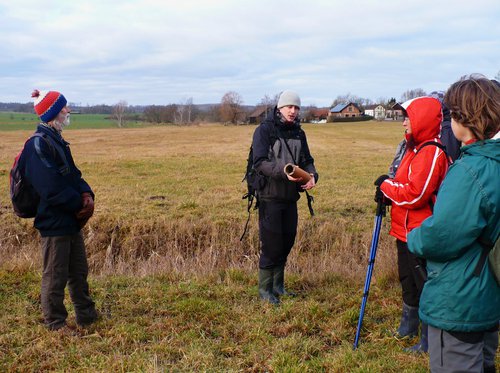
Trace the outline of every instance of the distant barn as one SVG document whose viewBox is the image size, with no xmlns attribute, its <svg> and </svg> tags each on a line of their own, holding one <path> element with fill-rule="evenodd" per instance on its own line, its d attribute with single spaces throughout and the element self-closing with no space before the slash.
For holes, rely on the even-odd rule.
<svg viewBox="0 0 500 373">
<path fill-rule="evenodd" d="M 251 124 L 260 123 L 266 118 L 268 114 L 272 109 L 272 107 L 268 106 L 258 106 L 249 116 L 249 123 Z"/>
<path fill-rule="evenodd" d="M 329 117 L 337 118 L 350 117 L 358 117 L 362 115 L 360 108 L 354 103 L 350 102 L 350 103 L 337 104 L 336 106 L 330 109 Z"/>
</svg>

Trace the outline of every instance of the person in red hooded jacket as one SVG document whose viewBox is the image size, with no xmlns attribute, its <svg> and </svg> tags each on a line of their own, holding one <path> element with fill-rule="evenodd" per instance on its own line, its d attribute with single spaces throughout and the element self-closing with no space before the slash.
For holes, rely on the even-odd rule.
<svg viewBox="0 0 500 373">
<path fill-rule="evenodd" d="M 407 243 L 407 234 L 413 229 L 417 227 L 428 217 L 432 214 L 432 208 L 435 201 L 438 189 L 446 174 L 448 167 L 448 161 L 446 153 L 436 144 L 441 144 L 439 137 L 442 118 L 441 104 L 437 99 L 429 97 L 419 97 L 401 104 L 405 110 L 403 125 L 406 130 L 407 150 L 393 179 L 386 175 L 380 176 L 375 182 L 377 189 L 376 199 L 384 198 L 386 204 L 391 204 L 391 225 L 390 234 L 395 237 L 398 255 L 398 266 L 399 278 L 402 289 L 403 307 L 401 321 L 397 333 L 401 337 L 418 335 L 418 329 L 420 322 L 418 316 L 418 308 L 420 296 L 426 279 L 425 260 L 417 257 L 408 250 Z M 417 352 L 427 352 L 427 326 L 422 323 L 420 342 L 410 350 Z"/>
</svg>

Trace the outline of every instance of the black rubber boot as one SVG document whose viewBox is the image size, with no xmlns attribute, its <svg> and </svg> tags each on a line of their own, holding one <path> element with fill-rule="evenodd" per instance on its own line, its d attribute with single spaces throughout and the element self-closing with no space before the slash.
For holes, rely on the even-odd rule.
<svg viewBox="0 0 500 373">
<path fill-rule="evenodd" d="M 403 301 L 403 307 L 402 314 L 399 327 L 397 331 L 397 337 L 403 338 L 404 337 L 413 337 L 418 335 L 419 320 L 418 311 L 418 307 L 407 306 Z"/>
<path fill-rule="evenodd" d="M 295 297 L 296 295 L 295 293 L 291 292 L 285 290 L 284 281 L 285 264 L 274 268 L 273 281 L 273 293 L 277 296 L 284 296 Z"/>
<path fill-rule="evenodd" d="M 419 354 L 422 353 L 427 353 L 428 349 L 428 325 L 422 322 L 421 325 L 421 331 L 420 338 L 419 342 L 415 345 L 409 348 L 405 349 L 405 351 Z"/>
<path fill-rule="evenodd" d="M 280 302 L 278 298 L 273 294 L 273 268 L 269 269 L 259 269 L 259 295 L 261 299 L 270 303 L 277 306 Z"/>
</svg>

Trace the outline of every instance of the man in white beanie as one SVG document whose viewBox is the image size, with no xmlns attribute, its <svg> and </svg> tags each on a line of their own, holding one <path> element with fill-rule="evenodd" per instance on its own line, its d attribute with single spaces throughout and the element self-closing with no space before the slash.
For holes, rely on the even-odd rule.
<svg viewBox="0 0 500 373">
<path fill-rule="evenodd" d="M 300 197 L 299 193 L 313 188 L 318 180 L 318 176 L 309 149 L 306 136 L 300 125 L 299 115 L 301 103 L 298 95 L 294 92 L 286 90 L 281 93 L 277 105 L 268 116 L 255 130 L 252 144 L 254 169 L 261 178 L 260 188 L 257 192 L 259 203 L 259 231 L 261 246 L 261 253 L 259 263 L 259 294 L 260 298 L 273 304 L 279 304 L 280 296 L 295 295 L 285 290 L 284 283 L 284 271 L 287 259 L 295 240 L 298 220 L 297 207 L 297 202 Z M 303 183 L 301 178 L 294 178 L 284 173 L 284 166 L 289 163 L 296 164 L 312 176 L 308 182 Z"/>
</svg>

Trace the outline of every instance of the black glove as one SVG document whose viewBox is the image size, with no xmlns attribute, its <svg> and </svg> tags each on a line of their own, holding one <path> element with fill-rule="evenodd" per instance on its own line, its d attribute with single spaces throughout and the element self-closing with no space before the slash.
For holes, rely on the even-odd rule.
<svg viewBox="0 0 500 373">
<path fill-rule="evenodd" d="M 380 187 L 377 186 L 374 199 L 375 202 L 378 203 L 380 202 L 386 206 L 390 206 L 392 205 L 392 201 L 384 195 L 380 188 Z"/>
<path fill-rule="evenodd" d="M 378 203 L 382 201 L 383 201 L 384 195 L 382 191 L 381 192 L 380 187 L 377 187 L 376 190 L 374 198 L 374 200 L 377 204 Z"/>
<path fill-rule="evenodd" d="M 378 187 L 382 186 L 381 185 L 385 180 L 390 178 L 389 175 L 385 174 L 380 176 L 375 180 L 374 185 L 376 185 Z"/>
</svg>

